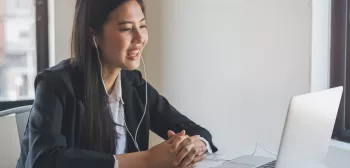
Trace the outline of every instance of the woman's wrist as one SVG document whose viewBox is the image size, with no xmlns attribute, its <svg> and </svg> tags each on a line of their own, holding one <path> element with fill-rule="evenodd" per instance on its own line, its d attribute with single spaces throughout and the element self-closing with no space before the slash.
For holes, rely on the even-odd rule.
<svg viewBox="0 0 350 168">
<path fill-rule="evenodd" d="M 153 164 L 152 163 L 151 153 L 150 150 L 146 150 L 148 151 L 143 151 L 142 154 L 142 161 L 144 164 L 146 168 L 154 168 Z"/>
<path fill-rule="evenodd" d="M 152 168 L 152 164 L 150 163 L 151 159 L 150 160 L 150 155 L 149 151 L 141 151 L 143 152 L 139 152 L 124 154 L 116 155 L 114 156 L 118 162 L 118 168 L 126 168 L 133 167 L 148 168 Z M 138 161 L 135 161 L 136 160 Z"/>
</svg>

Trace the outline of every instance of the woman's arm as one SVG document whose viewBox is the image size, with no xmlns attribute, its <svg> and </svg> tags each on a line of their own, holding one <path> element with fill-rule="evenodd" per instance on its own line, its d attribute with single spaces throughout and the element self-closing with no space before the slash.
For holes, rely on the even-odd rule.
<svg viewBox="0 0 350 168">
<path fill-rule="evenodd" d="M 44 79 L 39 81 L 36 87 L 36 94 L 35 99 L 28 123 L 27 133 L 28 143 L 28 153 L 25 165 L 26 168 L 45 168 L 49 167 L 56 168 L 77 168 L 75 167 L 93 168 L 102 167 L 113 168 L 115 160 L 114 161 L 113 155 L 78 149 L 72 148 L 67 148 L 66 139 L 61 133 L 62 124 L 63 108 L 61 101 L 59 100 L 53 87 L 49 82 Z"/>
<path fill-rule="evenodd" d="M 156 89 L 149 84 L 147 84 L 149 102 L 150 120 L 150 124 L 151 130 L 160 136 L 164 139 L 168 138 L 167 131 L 171 130 L 175 132 L 179 132 L 186 129 L 186 134 L 191 136 L 195 135 L 199 135 L 206 140 L 207 140 L 210 146 L 209 146 L 212 150 L 212 152 L 216 152 L 217 150 L 212 141 L 212 137 L 210 133 L 204 128 L 198 125 L 175 109 L 168 101 L 167 99 L 158 93 Z M 134 71 L 137 77 L 137 89 L 139 92 L 141 98 L 144 97 L 144 92 L 146 85 L 146 81 L 142 78 L 142 74 L 138 71 Z"/>
<path fill-rule="evenodd" d="M 174 160 L 176 155 L 175 154 L 171 152 L 172 147 L 172 143 L 176 138 L 178 136 L 174 136 L 168 140 L 155 146 L 150 149 L 146 151 L 117 155 L 116 157 L 118 161 L 119 168 L 171 168 L 175 167 L 173 161 Z"/>
<path fill-rule="evenodd" d="M 124 154 L 113 156 L 112 154 L 108 154 L 74 148 L 67 148 L 66 139 L 61 133 L 63 113 L 64 109 L 62 104 L 58 97 L 59 92 L 56 91 L 50 83 L 44 78 L 37 82 L 36 89 L 36 96 L 30 116 L 27 129 L 27 139 L 24 144 L 28 144 L 27 157 L 20 158 L 26 160 L 24 165 L 20 165 L 17 167 L 34 168 L 100 168 L 114 168 L 116 164 L 120 168 L 132 168 L 136 167 L 141 168 L 162 168 L 173 167 L 172 160 L 176 157 L 170 151 L 173 147 L 169 144 L 174 141 L 175 137 L 154 147 L 147 151 Z M 26 151 L 27 149 L 22 149 L 22 151 Z M 114 161 L 117 159 L 118 163 Z"/>
<path fill-rule="evenodd" d="M 148 152 L 147 151 L 143 151 L 141 152 L 137 152 L 133 153 L 123 154 L 117 155 L 115 156 L 118 161 L 118 168 L 131 168 L 135 167 L 146 168 L 150 167 L 147 162 L 147 158 L 149 158 Z"/>
<path fill-rule="evenodd" d="M 129 168 L 133 167 L 148 168 L 150 163 L 149 160 L 150 152 L 140 152 L 113 156 L 112 154 L 108 154 L 85 150 L 74 148 L 67 148 L 66 139 L 61 133 L 63 112 L 63 106 L 56 93 L 57 93 L 49 82 L 44 79 L 39 81 L 36 88 L 36 96 L 30 116 L 27 131 L 28 152 L 24 168 L 78 168 L 113 168 L 115 164 L 115 156 L 118 160 L 118 168 Z"/>
</svg>

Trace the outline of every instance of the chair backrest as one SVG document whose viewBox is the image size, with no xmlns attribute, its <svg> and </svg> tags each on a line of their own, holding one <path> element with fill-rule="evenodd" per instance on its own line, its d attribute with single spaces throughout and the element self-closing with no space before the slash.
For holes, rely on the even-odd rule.
<svg viewBox="0 0 350 168">
<path fill-rule="evenodd" d="M 32 105 L 27 105 L 29 106 L 24 106 L 10 109 L 2 111 L 0 111 L 0 117 L 2 117 L 10 115 L 14 115 L 16 119 L 17 128 L 18 132 L 19 140 L 21 140 L 24 134 L 28 120 L 29 115 L 32 108 Z"/>
<path fill-rule="evenodd" d="M 0 117 L 0 164 L 0 168 L 5 168 L 16 167 L 16 164 L 18 159 L 20 155 L 20 141 L 18 135 L 18 130 L 16 124 L 16 119 L 15 115 L 8 115 L 6 116 Z"/>
<path fill-rule="evenodd" d="M 2 111 L 0 111 L 0 135 L 2 135 L 0 139 L 0 167 L 15 167 L 20 153 L 20 142 L 25 131 L 32 105 L 24 106 L 10 109 Z"/>
</svg>

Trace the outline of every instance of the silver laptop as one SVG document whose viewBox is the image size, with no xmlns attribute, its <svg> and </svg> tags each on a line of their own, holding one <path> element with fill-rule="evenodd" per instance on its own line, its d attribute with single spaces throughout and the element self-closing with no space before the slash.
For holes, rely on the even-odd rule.
<svg viewBox="0 0 350 168">
<path fill-rule="evenodd" d="M 293 97 L 290 103 L 278 154 L 277 160 L 266 163 L 252 164 L 246 162 L 241 165 L 248 166 L 249 164 L 249 168 L 310 168 L 316 165 L 323 165 L 327 154 L 330 142 L 331 136 L 334 126 L 343 90 L 343 86 L 312 93 L 297 96 Z M 218 167 L 216 168 L 240 168 L 238 165 L 234 166 L 238 162 L 232 161 Z"/>
</svg>

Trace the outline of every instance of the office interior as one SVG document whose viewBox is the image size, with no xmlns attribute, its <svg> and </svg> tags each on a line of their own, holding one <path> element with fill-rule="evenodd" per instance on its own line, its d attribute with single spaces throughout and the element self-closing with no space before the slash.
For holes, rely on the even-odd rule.
<svg viewBox="0 0 350 168">
<path fill-rule="evenodd" d="M 332 4 L 334 0 L 170 0 L 145 0 L 147 22 L 149 41 L 143 55 L 146 64 L 147 80 L 181 112 L 209 130 L 213 136 L 213 140 L 219 149 L 218 154 L 229 160 L 245 155 L 254 155 L 274 158 L 278 151 L 290 100 L 293 96 L 322 90 L 332 87 Z M 70 44 L 75 2 L 74 0 L 47 0 L 47 16 L 40 18 L 36 17 L 34 0 L 0 0 L 0 15 L 3 19 L 0 23 L 0 81 L 1 90 L 0 94 L 1 108 L 5 110 L 6 103 L 12 102 L 13 106 L 27 105 L 34 96 L 34 79 L 38 69 L 36 37 L 35 33 L 37 20 L 47 18 L 47 59 L 48 66 L 52 66 L 70 57 Z M 2 116 L 0 122 L 0 164 L 12 167 L 16 165 L 20 151 L 19 139 L 9 139 L 18 135 L 15 119 L 4 121 Z M 331 168 L 348 168 L 350 164 L 350 141 L 333 138 L 330 142 L 329 149 L 325 162 Z M 18 10 L 14 21 L 5 20 L 12 17 L 6 13 L 11 5 Z M 158 144 L 164 140 L 151 132 L 150 147 Z M 18 146 L 8 147 L 9 142 L 18 142 Z M 13 44 L 13 48 L 6 49 L 7 44 Z M 6 55 L 6 51 L 13 51 L 13 54 Z M 14 150 L 2 151 L 5 147 Z M 25 58 L 20 58 L 25 51 Z M 141 65 L 140 71 L 144 71 Z M 29 26 L 18 26 L 24 24 Z"/>
</svg>

